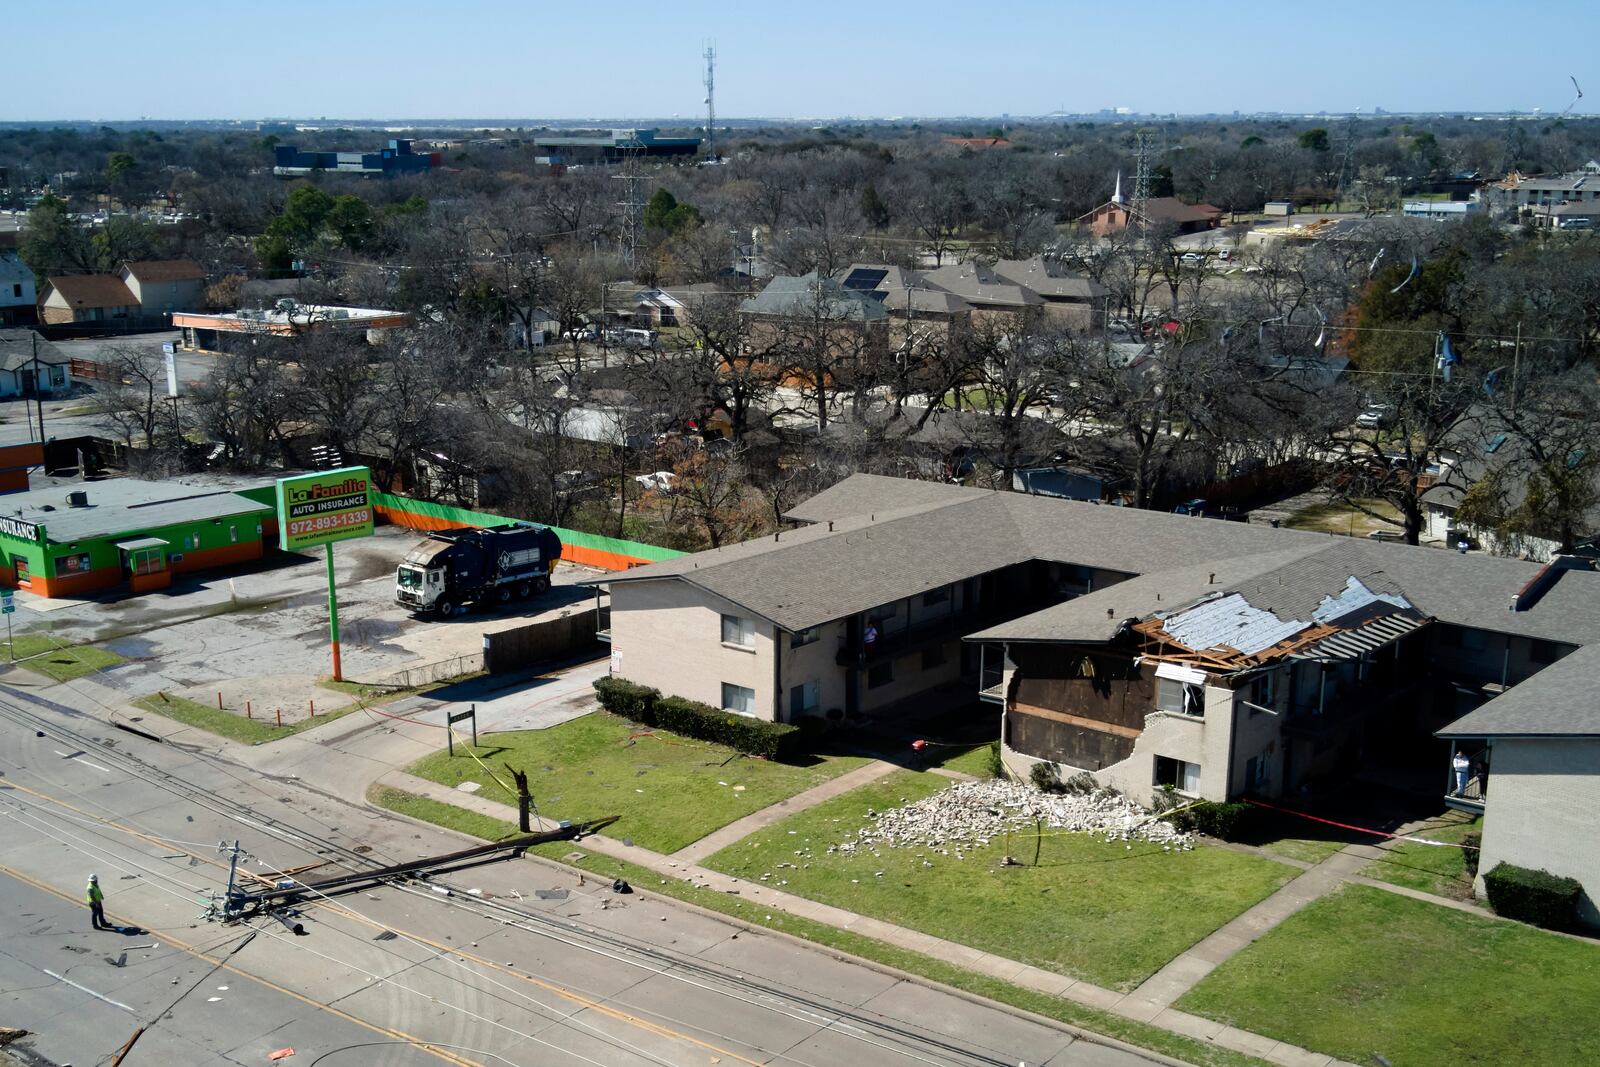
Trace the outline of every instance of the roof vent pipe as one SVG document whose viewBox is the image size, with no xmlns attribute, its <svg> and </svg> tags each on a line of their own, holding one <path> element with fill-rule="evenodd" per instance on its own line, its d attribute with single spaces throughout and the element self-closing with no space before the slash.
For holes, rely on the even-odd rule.
<svg viewBox="0 0 1600 1067">
<path fill-rule="evenodd" d="M 1216 577 L 1215 572 L 1211 572 L 1208 576 L 1208 584 L 1216 584 Z"/>
</svg>

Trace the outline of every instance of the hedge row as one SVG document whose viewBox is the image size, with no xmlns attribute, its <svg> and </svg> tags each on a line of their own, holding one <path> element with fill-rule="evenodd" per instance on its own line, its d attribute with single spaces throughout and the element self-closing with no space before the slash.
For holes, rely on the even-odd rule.
<svg viewBox="0 0 1600 1067">
<path fill-rule="evenodd" d="M 1498 915 L 1535 925 L 1560 930 L 1569 928 L 1574 924 L 1581 885 L 1576 880 L 1501 862 L 1483 877 L 1490 904 Z"/>
<path fill-rule="evenodd" d="M 721 744 L 747 754 L 770 759 L 781 759 L 796 755 L 800 747 L 801 732 L 794 725 L 763 721 L 727 712 L 702 703 L 673 696 L 662 696 L 658 690 L 617 678 L 603 677 L 593 682 L 599 701 L 606 710 L 631 720 L 686 736 Z"/>
</svg>

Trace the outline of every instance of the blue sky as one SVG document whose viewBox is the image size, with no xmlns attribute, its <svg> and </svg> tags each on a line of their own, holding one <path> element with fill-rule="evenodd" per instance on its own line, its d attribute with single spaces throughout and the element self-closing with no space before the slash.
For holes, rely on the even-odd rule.
<svg viewBox="0 0 1600 1067">
<path fill-rule="evenodd" d="M 1592 93 L 1576 110 L 1600 104 L 1600 66 L 1591 59 L 1600 29 L 1600 4 L 1580 2 L 1531 20 L 1512 5 L 1465 0 L 1447 6 L 1356 0 L 1334 5 L 1239 2 L 1082 3 L 1077 0 L 989 0 L 985 2 L 840 3 L 833 0 L 708 2 L 412 0 L 266 0 L 164 0 L 158 5 L 94 4 L 78 8 L 67 29 L 57 8 L 33 2 L 6 15 L 8 84 L 27 90 L 0 95 L 0 120 L 305 117 L 512 118 L 667 117 L 702 113 L 701 48 L 708 37 L 717 44 L 717 114 L 738 117 L 1017 115 L 1123 107 L 1150 112 L 1370 110 L 1562 110 L 1572 100 L 1571 73 Z"/>
</svg>

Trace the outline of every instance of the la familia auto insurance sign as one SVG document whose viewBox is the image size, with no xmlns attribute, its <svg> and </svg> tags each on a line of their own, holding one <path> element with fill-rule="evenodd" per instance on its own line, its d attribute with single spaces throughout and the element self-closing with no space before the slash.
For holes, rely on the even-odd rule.
<svg viewBox="0 0 1600 1067">
<path fill-rule="evenodd" d="M 349 467 L 282 479 L 276 482 L 280 548 L 292 551 L 372 535 L 374 530 L 374 513 L 370 498 L 371 490 L 370 470 L 365 467 Z"/>
</svg>

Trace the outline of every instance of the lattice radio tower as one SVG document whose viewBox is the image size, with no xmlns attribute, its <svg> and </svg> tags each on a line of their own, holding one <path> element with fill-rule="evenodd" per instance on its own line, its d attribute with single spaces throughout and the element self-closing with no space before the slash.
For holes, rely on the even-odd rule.
<svg viewBox="0 0 1600 1067">
<path fill-rule="evenodd" d="M 704 78 L 706 115 L 707 151 L 707 158 L 713 161 L 717 160 L 715 123 L 714 86 L 715 46 L 713 42 L 707 42 L 704 51 L 705 69 Z"/>
<path fill-rule="evenodd" d="M 1136 133 L 1136 164 L 1133 188 L 1132 205 L 1134 216 L 1142 225 L 1146 218 L 1145 213 L 1146 202 L 1151 198 L 1151 164 L 1150 139 L 1153 131 L 1148 128 L 1141 128 Z"/>
</svg>

